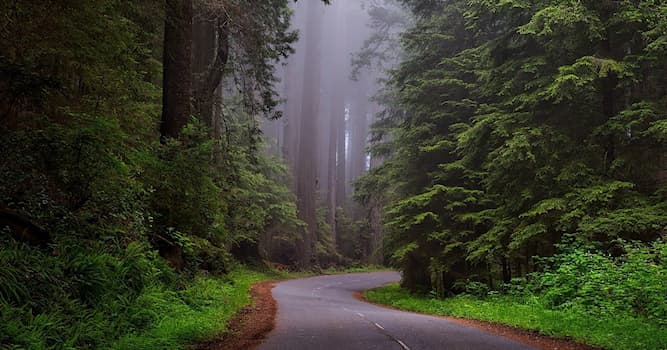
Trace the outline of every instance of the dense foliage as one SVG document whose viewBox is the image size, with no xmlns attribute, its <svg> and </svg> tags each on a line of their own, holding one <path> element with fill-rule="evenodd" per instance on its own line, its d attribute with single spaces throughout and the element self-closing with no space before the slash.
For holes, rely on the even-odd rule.
<svg viewBox="0 0 667 350">
<path fill-rule="evenodd" d="M 596 315 L 608 316 L 622 314 L 645 318 L 664 326 L 667 322 L 667 311 L 664 299 L 667 292 L 664 282 L 667 272 L 667 266 L 665 257 L 667 244 L 657 241 L 650 246 L 630 245 L 626 247 L 627 255 L 615 258 L 592 250 L 564 248 L 565 252 L 549 259 L 548 269 L 534 275 L 529 284 L 511 292 L 526 292 L 536 295 L 541 295 L 545 305 L 553 309 L 573 309 L 586 310 Z"/>
<path fill-rule="evenodd" d="M 232 46 L 231 68 L 225 71 L 226 76 L 246 77 L 240 93 L 227 96 L 219 113 L 224 134 L 213 138 L 210 124 L 193 116 L 178 138 L 160 140 L 159 129 L 161 101 L 163 2 L 148 0 L 140 1 L 0 1 L 0 199 L 0 348 L 107 348 L 111 342 L 129 334 L 139 334 L 157 326 L 167 315 L 200 308 L 197 303 L 219 303 L 227 297 L 223 282 L 206 281 L 196 276 L 203 272 L 212 275 L 230 271 L 237 255 L 246 261 L 259 260 L 258 242 L 268 230 L 294 244 L 294 233 L 300 225 L 284 166 L 261 155 L 256 118 L 273 107 L 271 62 L 288 53 L 295 36 L 287 31 L 289 16 L 287 1 L 274 2 L 280 6 L 262 7 L 252 23 L 254 41 Z M 213 309 L 210 316 L 219 331 L 223 314 Z M 215 283 L 219 291 L 200 291 L 206 283 Z M 261 98 L 248 100 L 258 90 Z M 232 78 L 228 87 L 236 88 Z"/>
<path fill-rule="evenodd" d="M 435 295 L 417 295 L 397 286 L 382 288 L 364 293 L 370 300 L 407 310 L 493 322 L 536 331 L 552 336 L 574 339 L 580 342 L 608 349 L 664 349 L 667 345 L 667 318 L 665 298 L 667 291 L 664 282 L 667 272 L 666 245 L 659 240 L 649 246 L 637 244 L 624 246 L 627 254 L 618 258 L 598 251 L 593 247 L 575 247 L 565 244 L 560 246 L 562 252 L 552 257 L 543 258 L 544 271 L 532 273 L 526 278 L 515 278 L 509 283 L 501 283 L 492 291 L 486 283 L 474 282 L 460 283 L 461 295 L 444 299 L 435 298 Z"/>
<path fill-rule="evenodd" d="M 611 268 L 616 257 L 636 258 L 625 242 L 636 241 L 649 244 L 664 237 L 667 224 L 667 199 L 665 195 L 665 136 L 667 45 L 667 4 L 661 1 L 533 1 L 529 0 L 495 1 L 405 1 L 416 19 L 416 25 L 401 36 L 406 59 L 394 70 L 386 93 L 394 98 L 383 118 L 375 126 L 378 142 L 374 152 L 389 155 L 389 160 L 359 183 L 358 192 L 362 199 L 380 191 L 386 198 L 386 245 L 395 263 L 404 270 L 404 285 L 414 290 L 434 290 L 440 296 L 463 291 L 464 281 L 479 281 L 491 287 L 545 267 L 536 256 L 551 256 L 567 249 L 592 249 Z M 653 287 L 645 286 L 627 293 L 641 296 Z M 573 271 L 557 270 L 559 278 L 572 278 Z M 653 304 L 645 313 L 663 312 Z M 565 288 L 567 283 L 554 281 L 553 287 Z M 574 303 L 575 294 L 564 297 Z M 647 279 L 654 272 L 645 271 Z"/>
</svg>

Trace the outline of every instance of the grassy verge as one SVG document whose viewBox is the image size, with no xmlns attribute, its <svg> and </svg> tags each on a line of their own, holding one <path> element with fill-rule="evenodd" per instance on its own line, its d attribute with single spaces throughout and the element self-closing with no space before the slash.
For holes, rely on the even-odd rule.
<svg viewBox="0 0 667 350">
<path fill-rule="evenodd" d="M 365 297 L 370 301 L 406 310 L 431 314 L 493 322 L 524 329 L 533 330 L 549 336 L 574 339 L 580 342 L 609 349 L 667 349 L 667 328 L 646 320 L 621 314 L 594 315 L 578 310 L 549 310 L 536 297 L 519 299 L 515 297 L 496 296 L 482 300 L 468 296 L 455 297 L 442 300 L 413 295 L 402 289 L 397 284 L 365 292 Z"/>
<path fill-rule="evenodd" d="M 199 277 L 195 280 L 191 286 L 181 292 L 170 292 L 162 290 L 148 291 L 140 297 L 143 306 L 136 317 L 142 317 L 142 313 L 156 319 L 157 314 L 159 321 L 146 331 L 139 334 L 129 334 L 121 338 L 112 348 L 125 350 L 138 349 L 181 349 L 183 345 L 212 338 L 225 331 L 227 321 L 239 310 L 250 302 L 249 290 L 252 284 L 260 281 L 283 278 L 300 277 L 302 273 L 259 272 L 241 268 L 222 278 Z"/>
<path fill-rule="evenodd" d="M 147 316 L 152 319 L 160 319 L 151 328 L 139 334 L 124 335 L 112 348 L 120 350 L 145 349 L 180 349 L 184 345 L 213 338 L 225 331 L 228 320 L 239 310 L 250 303 L 249 291 L 252 284 L 262 281 L 276 279 L 308 277 L 315 274 L 308 272 L 285 272 L 277 271 L 259 272 L 241 268 L 222 278 L 199 277 L 186 289 L 179 292 L 171 292 L 158 289 L 145 292 L 137 301 L 142 306 L 137 308 L 138 312 L 134 317 Z M 342 270 L 330 269 L 321 272 L 325 274 L 379 271 L 379 267 L 365 267 Z"/>
</svg>

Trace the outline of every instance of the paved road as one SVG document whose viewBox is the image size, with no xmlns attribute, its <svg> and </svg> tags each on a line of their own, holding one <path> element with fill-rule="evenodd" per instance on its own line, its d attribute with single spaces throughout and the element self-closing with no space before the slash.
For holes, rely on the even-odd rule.
<svg viewBox="0 0 667 350">
<path fill-rule="evenodd" d="M 276 327 L 258 349 L 263 350 L 333 349 L 351 350 L 355 349 L 364 350 L 373 349 L 392 350 L 443 349 L 447 350 L 464 349 L 489 349 L 500 350 L 509 349 L 526 350 L 534 348 L 474 328 L 466 327 L 444 319 L 392 310 L 359 301 L 352 296 L 354 292 L 368 289 L 399 281 L 400 277 L 397 272 L 379 272 L 372 273 L 324 276 L 282 282 L 274 288 L 273 295 L 278 303 L 278 313 Z"/>
</svg>

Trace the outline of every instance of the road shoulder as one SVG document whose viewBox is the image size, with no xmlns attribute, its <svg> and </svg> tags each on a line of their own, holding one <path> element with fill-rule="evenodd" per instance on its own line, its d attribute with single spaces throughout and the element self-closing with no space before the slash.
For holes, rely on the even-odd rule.
<svg viewBox="0 0 667 350">
<path fill-rule="evenodd" d="M 272 296 L 272 290 L 278 280 L 260 282 L 253 284 L 250 291 L 251 299 L 251 304 L 243 308 L 227 323 L 227 331 L 216 339 L 197 345 L 192 349 L 201 350 L 221 350 L 254 349 L 261 344 L 265 337 L 275 327 L 275 319 L 277 311 L 277 306 L 276 302 Z"/>
</svg>

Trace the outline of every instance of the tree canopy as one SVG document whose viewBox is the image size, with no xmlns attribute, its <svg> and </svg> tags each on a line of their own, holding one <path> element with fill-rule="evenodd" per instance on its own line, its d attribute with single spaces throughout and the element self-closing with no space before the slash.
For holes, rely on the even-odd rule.
<svg viewBox="0 0 667 350">
<path fill-rule="evenodd" d="M 443 295 L 457 290 L 456 282 L 472 279 L 491 283 L 499 279 L 506 282 L 539 268 L 534 256 L 549 256 L 558 251 L 557 244 L 592 245 L 612 254 L 621 254 L 625 240 L 650 242 L 663 238 L 667 221 L 664 192 L 665 112 L 665 21 L 667 6 L 659 1 L 404 1 L 416 17 L 416 25 L 401 36 L 406 59 L 392 72 L 389 88 L 395 101 L 386 117 L 377 124 L 376 131 L 391 135 L 388 141 L 377 143 L 374 150 L 392 154 L 381 170 L 371 174 L 361 185 L 361 189 L 378 182 L 395 190 L 386 203 L 387 248 L 406 274 L 404 284 L 414 289 L 433 288 Z"/>
</svg>

